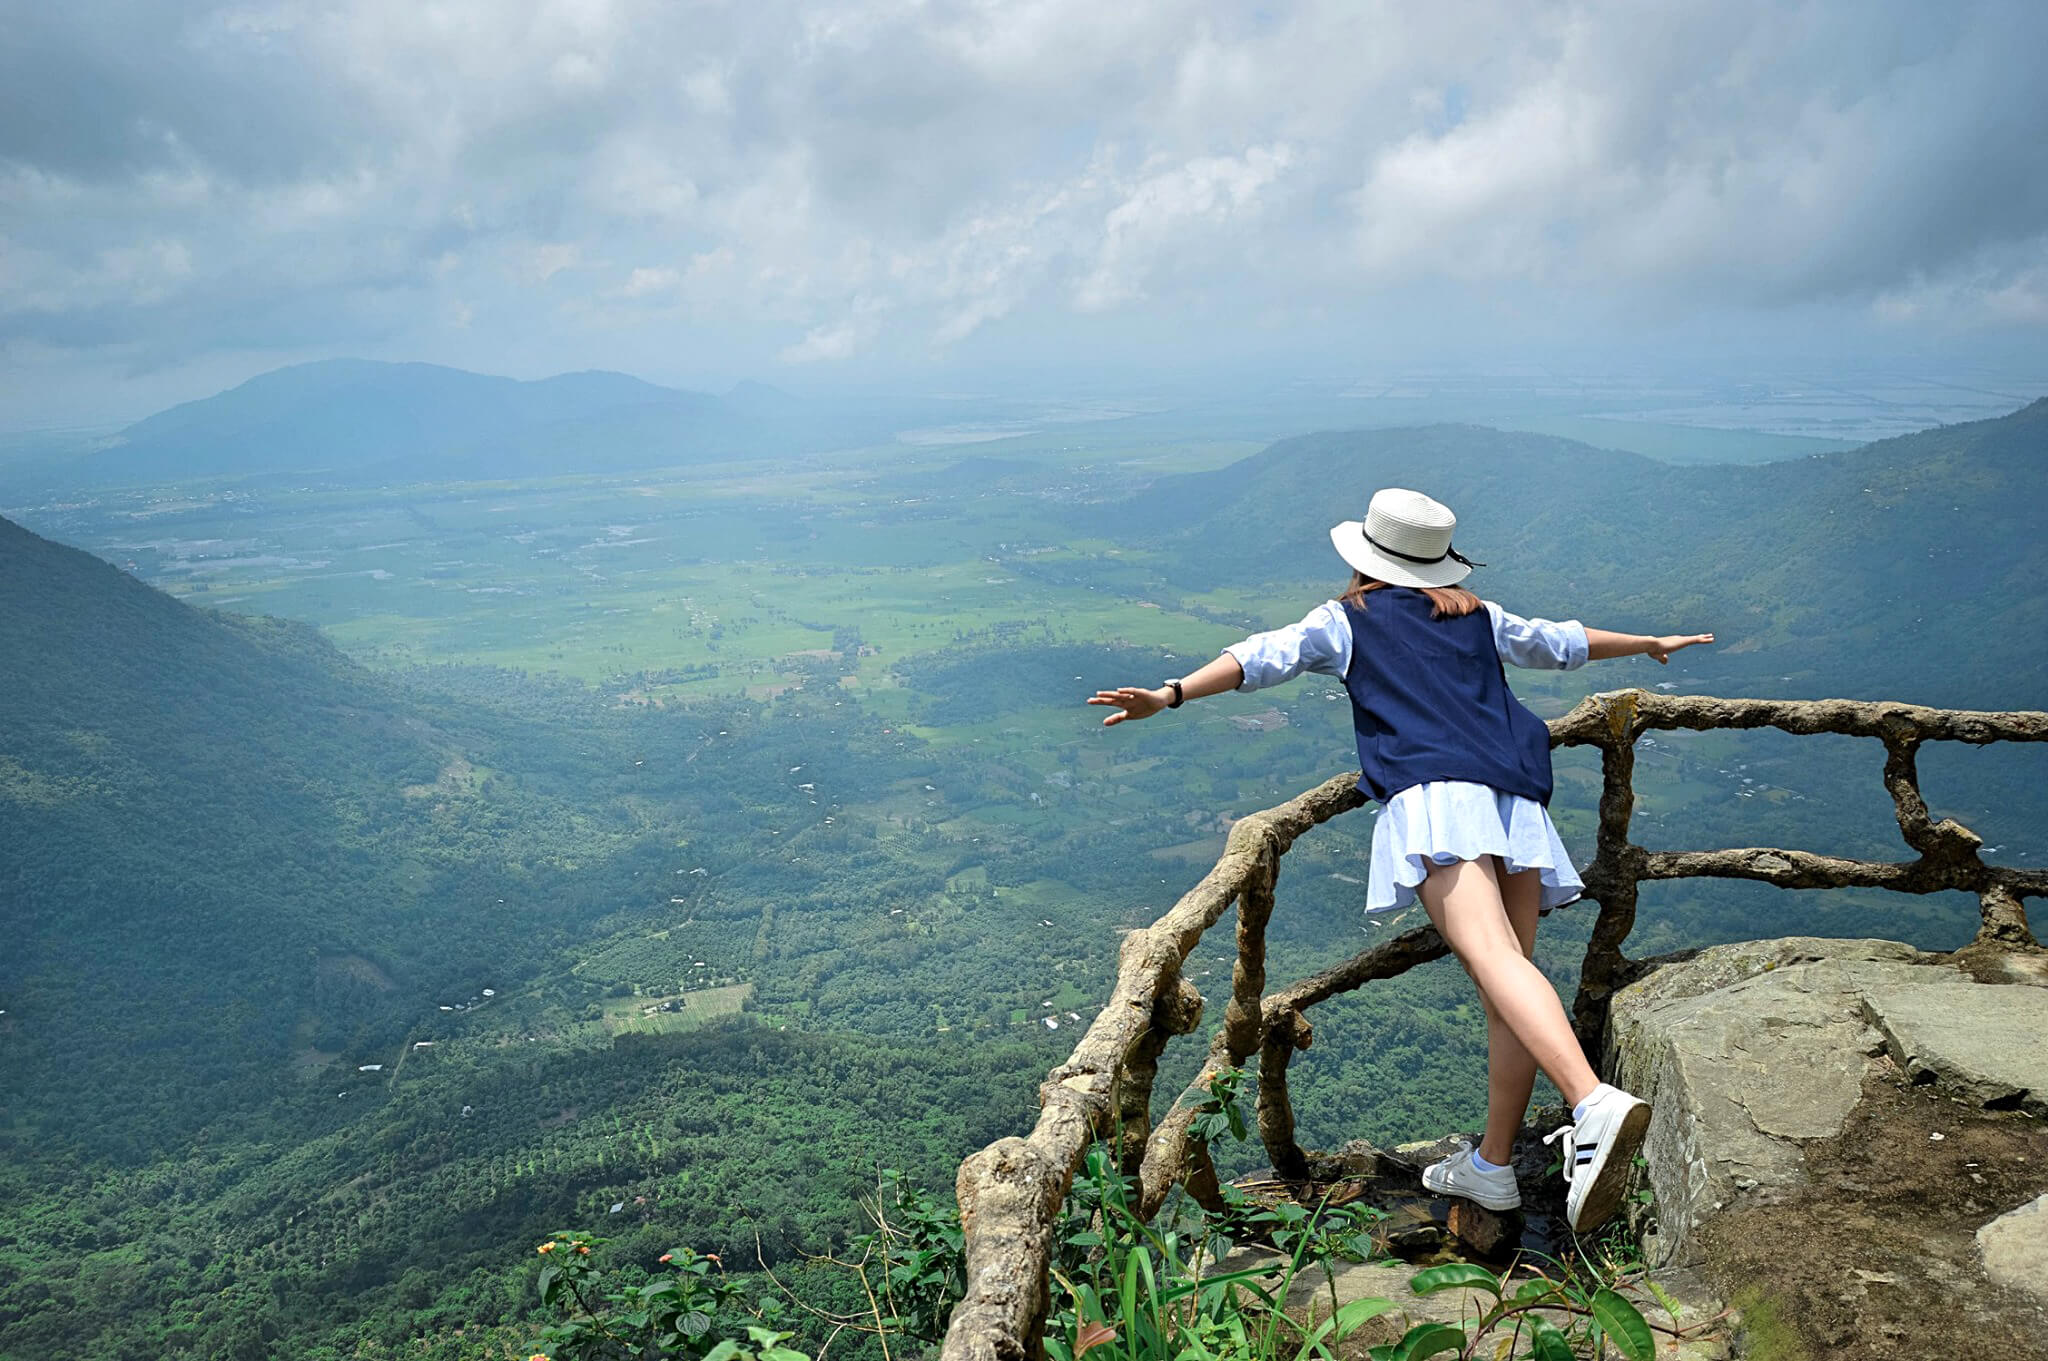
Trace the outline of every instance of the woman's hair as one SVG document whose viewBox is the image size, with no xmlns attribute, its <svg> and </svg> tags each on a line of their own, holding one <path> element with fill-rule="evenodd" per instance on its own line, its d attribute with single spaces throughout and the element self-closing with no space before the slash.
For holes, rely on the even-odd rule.
<svg viewBox="0 0 2048 1361">
<path fill-rule="evenodd" d="M 1481 601 L 1475 594 L 1461 587 L 1421 587 L 1432 603 L 1432 617 L 1440 619 L 1462 616 L 1481 609 Z M 1361 572 L 1354 571 L 1351 581 L 1340 599 L 1363 610 L 1366 606 L 1366 595 L 1372 591 L 1386 587 L 1388 583 L 1369 577 Z"/>
</svg>

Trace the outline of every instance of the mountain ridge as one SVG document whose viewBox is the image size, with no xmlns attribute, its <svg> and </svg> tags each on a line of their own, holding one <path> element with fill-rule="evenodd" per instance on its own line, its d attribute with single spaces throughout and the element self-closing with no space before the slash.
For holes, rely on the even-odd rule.
<svg viewBox="0 0 2048 1361">
<path fill-rule="evenodd" d="M 1361 515 L 1373 491 L 1387 485 L 1418 486 L 1459 513 L 1458 547 L 1491 568 L 1474 575 L 1474 588 L 1523 613 L 1599 611 L 1608 626 L 1639 629 L 1715 627 L 1753 678 L 1796 670 L 1807 686 L 1872 699 L 1874 685 L 1944 705 L 1995 703 L 1987 686 L 1957 679 L 1951 659 L 1970 655 L 1979 675 L 2037 669 L 2048 660 L 2048 601 L 2025 587 L 2048 571 L 2038 488 L 2048 461 L 2048 399 L 1999 418 L 1932 429 L 1840 452 L 1769 464 L 1681 466 L 1557 437 L 1451 425 L 1312 434 L 1285 440 L 1223 469 L 1164 478 L 1130 498 L 1094 508 L 1083 520 L 1099 532 L 1114 529 L 1187 565 L 1174 583 L 1195 590 L 1343 578 L 1325 533 L 1333 520 Z M 1847 615 L 1849 633 L 1882 649 L 1887 628 L 1900 639 L 1885 668 L 1830 664 L 1806 640 L 1834 635 Z"/>
</svg>

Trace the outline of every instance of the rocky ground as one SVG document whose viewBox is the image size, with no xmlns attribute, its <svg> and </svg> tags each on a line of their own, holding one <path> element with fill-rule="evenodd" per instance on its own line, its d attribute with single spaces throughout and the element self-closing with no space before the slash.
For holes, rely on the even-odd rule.
<svg viewBox="0 0 2048 1361">
<path fill-rule="evenodd" d="M 1940 956 L 1888 941 L 1792 938 L 1719 947 L 1664 965 L 1614 997 L 1606 1050 L 1613 1079 L 1651 1101 L 1655 1112 L 1644 1156 L 1645 1203 L 1632 1203 L 1633 1219 L 1578 1249 L 1623 1267 L 1624 1288 L 1665 1332 L 1657 1354 L 1678 1361 L 1955 1361 L 2048 1359 L 2048 955 L 2025 950 Z M 1451 1140 L 1380 1151 L 1362 1143 L 1315 1161 L 1316 1184 L 1304 1189 L 1253 1176 L 1241 1183 L 1256 1194 L 1362 1199 L 1390 1210 L 1380 1241 L 1392 1258 L 1298 1281 L 1289 1299 L 1296 1313 L 1327 1315 L 1332 1303 L 1377 1295 L 1399 1306 L 1351 1341 L 1358 1354 L 1421 1320 L 1458 1323 L 1481 1314 L 1491 1297 L 1473 1289 L 1414 1296 L 1407 1283 L 1420 1267 L 1455 1259 L 1521 1271 L 1560 1251 L 1561 1185 L 1538 1138 L 1550 1125 L 1538 1119 L 1518 1146 L 1524 1211 L 1504 1217 L 1426 1194 L 1419 1168 L 1450 1150 Z"/>
<path fill-rule="evenodd" d="M 2048 1129 L 2026 1117 L 1977 1109 L 1910 1080 L 1881 1063 L 1840 1135 L 1807 1148 L 1801 1185 L 1753 1196 L 1709 1219 L 1698 1233 L 1703 1275 L 1722 1286 L 1743 1316 L 1747 1355 L 1765 1361 L 1792 1359 L 2048 1358 L 2048 1301 L 1988 1272 L 1979 1233 L 2014 1207 L 2033 1205 L 2031 1233 L 2021 1221 L 2013 1255 L 2020 1271 L 2048 1266 L 2048 1241 L 2037 1199 L 2048 1189 Z"/>
</svg>

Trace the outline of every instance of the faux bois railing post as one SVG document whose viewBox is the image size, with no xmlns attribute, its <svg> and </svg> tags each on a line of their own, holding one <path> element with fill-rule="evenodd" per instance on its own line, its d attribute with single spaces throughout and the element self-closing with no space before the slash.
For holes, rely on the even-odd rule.
<svg viewBox="0 0 2048 1361">
<path fill-rule="evenodd" d="M 1047 1303 L 1046 1275 L 1057 1214 L 1090 1139 L 1104 1133 L 1113 1109 L 1135 1109 L 1136 1099 L 1118 1094 L 1134 1051 L 1165 1018 L 1184 1017 L 1187 1009 L 1159 1006 L 1181 986 L 1181 969 L 1192 948 L 1253 880 L 1308 828 L 1363 803 L 1353 777 L 1339 776 L 1273 809 L 1248 816 L 1233 826 L 1223 855 L 1207 875 L 1156 922 L 1125 937 L 1112 996 L 1064 1064 L 1054 1069 L 1040 1089 L 1040 1113 L 1029 1136 L 1002 1139 L 964 1161 L 955 1183 L 966 1244 L 966 1295 L 953 1311 L 943 1352 L 950 1361 L 1021 1360 L 1039 1355 Z"/>
</svg>

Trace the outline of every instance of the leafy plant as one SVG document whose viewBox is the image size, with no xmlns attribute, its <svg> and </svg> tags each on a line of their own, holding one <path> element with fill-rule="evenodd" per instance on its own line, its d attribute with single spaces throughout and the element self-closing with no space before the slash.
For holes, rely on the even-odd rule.
<svg viewBox="0 0 2048 1361">
<path fill-rule="evenodd" d="M 1189 1123 L 1189 1137 L 1205 1145 L 1212 1145 L 1226 1135 L 1239 1143 L 1249 1138 L 1249 1127 L 1239 1103 L 1241 1088 L 1246 1075 L 1242 1068 L 1231 1067 L 1213 1075 L 1207 1086 L 1210 1098 Z"/>
<path fill-rule="evenodd" d="M 881 1184 L 873 1198 L 862 1201 L 874 1229 L 853 1239 L 849 1247 L 864 1275 L 865 1264 L 879 1258 L 879 1329 L 932 1343 L 942 1338 L 952 1307 L 963 1294 L 965 1273 L 963 1237 L 957 1209 L 937 1203 L 896 1168 L 880 1171 Z"/>
<path fill-rule="evenodd" d="M 1369 1250 L 1369 1235 L 1359 1236 L 1364 1213 L 1292 1206 L 1257 1208 L 1236 1197 L 1222 1215 L 1189 1210 L 1148 1223 L 1136 1214 L 1129 1184 L 1100 1145 L 1091 1148 L 1071 1196 L 1056 1245 L 1055 1280 L 1065 1294 L 1064 1306 L 1049 1320 L 1045 1348 L 1054 1361 L 1079 1361 L 1084 1356 L 1125 1361 L 1243 1358 L 1333 1358 L 1336 1344 L 1393 1305 L 1386 1299 L 1363 1299 L 1336 1307 L 1319 1322 L 1303 1323 L 1282 1306 L 1301 1270 L 1337 1251 Z M 1282 1261 L 1227 1272 L 1211 1270 L 1235 1240 L 1258 1234 L 1275 1243 Z"/>
<path fill-rule="evenodd" d="M 1480 1290 L 1492 1296 L 1493 1304 L 1461 1326 L 1433 1321 L 1414 1325 L 1396 1341 L 1370 1348 L 1371 1361 L 1417 1361 L 1447 1353 L 1463 1358 L 1481 1354 L 1481 1343 L 1504 1329 L 1511 1329 L 1497 1353 L 1533 1361 L 1575 1361 L 1582 1356 L 1605 1357 L 1609 1346 L 1626 1361 L 1654 1361 L 1655 1331 L 1636 1307 L 1607 1281 L 1564 1266 L 1555 1277 L 1541 1273 L 1511 1285 L 1510 1278 L 1471 1263 L 1452 1263 L 1420 1271 L 1410 1281 L 1410 1289 L 1419 1296 L 1454 1289 Z"/>
<path fill-rule="evenodd" d="M 584 1233 L 559 1232 L 539 1245 L 537 1251 L 546 1261 L 536 1282 L 542 1304 L 561 1316 L 542 1331 L 537 1357 L 552 1361 L 597 1361 L 601 1358 L 673 1357 L 689 1361 L 810 1361 L 806 1354 L 784 1345 L 793 1334 L 766 1326 L 780 1309 L 776 1301 L 768 1299 L 742 1313 L 745 1291 L 725 1275 L 719 1258 L 679 1248 L 659 1259 L 670 1272 L 638 1286 L 605 1286 L 592 1255 L 608 1241 Z M 735 1326 L 744 1333 L 745 1342 L 729 1336 Z"/>
</svg>

